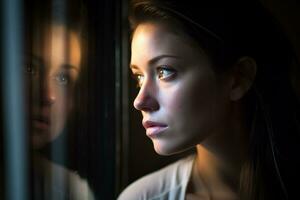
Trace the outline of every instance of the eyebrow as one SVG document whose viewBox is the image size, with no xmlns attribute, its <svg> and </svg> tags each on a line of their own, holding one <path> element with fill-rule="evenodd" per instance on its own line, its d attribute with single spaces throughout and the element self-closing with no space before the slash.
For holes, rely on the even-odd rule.
<svg viewBox="0 0 300 200">
<path fill-rule="evenodd" d="M 63 64 L 59 67 L 70 70 L 73 69 L 79 71 L 78 67 L 75 66 L 67 63 L 65 63 Z M 27 58 L 30 57 L 35 60 L 39 62 L 40 63 L 44 63 L 44 59 L 43 61 L 42 57 L 36 55 L 31 53 L 32 54 L 27 54 Z"/>
<path fill-rule="evenodd" d="M 159 61 L 160 60 L 167 57 L 169 58 L 173 58 L 180 59 L 180 58 L 179 56 L 165 54 L 155 57 L 148 61 L 149 66 L 150 65 L 153 65 Z M 136 65 L 130 64 L 130 68 L 133 69 L 138 69 L 138 66 Z"/>
<path fill-rule="evenodd" d="M 26 59 L 33 59 L 39 62 L 39 63 L 43 63 L 43 59 L 41 57 L 31 53 L 26 53 Z"/>
<path fill-rule="evenodd" d="M 79 71 L 79 69 L 73 65 L 65 63 L 66 64 L 63 64 L 62 63 L 61 68 L 67 69 L 71 69 L 69 70 L 73 69 Z"/>
</svg>

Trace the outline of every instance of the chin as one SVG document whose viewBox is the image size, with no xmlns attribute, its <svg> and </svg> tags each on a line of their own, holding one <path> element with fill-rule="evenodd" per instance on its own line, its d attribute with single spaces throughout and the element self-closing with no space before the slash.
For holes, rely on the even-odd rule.
<svg viewBox="0 0 300 200">
<path fill-rule="evenodd" d="M 31 140 L 31 143 L 32 149 L 37 150 L 38 150 L 44 147 L 47 143 L 44 138 L 37 136 L 33 136 Z"/>
<path fill-rule="evenodd" d="M 176 154 L 181 153 L 194 147 L 196 146 L 192 145 L 194 146 L 185 146 L 175 145 L 169 142 L 164 144 L 160 141 L 154 140 L 152 140 L 154 148 L 157 154 L 164 156 L 168 156 Z"/>
<path fill-rule="evenodd" d="M 48 131 L 33 131 L 32 135 L 31 136 L 31 145 L 32 149 L 37 150 L 44 148 L 46 146 L 54 140 L 57 135 L 50 135 L 52 134 Z"/>
</svg>

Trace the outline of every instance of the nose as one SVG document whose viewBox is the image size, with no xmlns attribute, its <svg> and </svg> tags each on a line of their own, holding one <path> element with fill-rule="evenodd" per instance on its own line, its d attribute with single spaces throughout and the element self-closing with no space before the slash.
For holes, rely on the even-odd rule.
<svg viewBox="0 0 300 200">
<path fill-rule="evenodd" d="M 49 77 L 48 79 L 43 81 L 41 84 L 41 96 L 42 104 L 45 105 L 52 105 L 56 100 L 56 95 L 55 90 L 53 84 L 51 84 L 51 80 Z"/>
<path fill-rule="evenodd" d="M 159 104 L 156 97 L 156 90 L 154 86 L 151 82 L 152 81 L 147 81 L 145 80 L 139 92 L 134 101 L 134 106 L 137 110 L 142 111 L 151 112 L 155 111 L 159 109 Z"/>
</svg>

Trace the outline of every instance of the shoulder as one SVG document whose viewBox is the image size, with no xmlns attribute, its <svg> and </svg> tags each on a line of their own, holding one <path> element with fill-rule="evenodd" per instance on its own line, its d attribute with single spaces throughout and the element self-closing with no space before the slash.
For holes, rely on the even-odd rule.
<svg viewBox="0 0 300 200">
<path fill-rule="evenodd" d="M 80 200 L 82 199 L 91 200 L 95 199 L 92 191 L 86 179 L 83 178 L 75 171 L 67 169 L 64 167 L 54 163 L 52 163 L 52 170 L 53 174 L 57 174 L 58 176 L 54 175 L 52 175 L 52 180 L 55 184 L 52 186 L 57 188 L 53 191 L 57 191 L 61 188 L 65 188 L 63 189 L 67 191 L 65 195 L 69 198 L 75 200 Z M 58 175 L 59 173 L 61 176 Z"/>
<path fill-rule="evenodd" d="M 193 163 L 195 156 L 191 155 L 175 162 L 157 171 L 147 175 L 139 179 L 130 185 L 122 192 L 118 198 L 118 200 L 143 200 L 166 199 L 171 197 L 169 196 L 174 196 L 174 198 L 170 198 L 174 200 L 176 195 L 177 198 L 184 195 L 186 186 L 190 176 Z"/>
<path fill-rule="evenodd" d="M 86 179 L 81 177 L 76 171 L 70 170 L 62 166 L 40 156 L 37 161 L 38 166 L 35 166 L 40 172 L 36 175 L 40 177 L 40 184 L 44 185 L 48 185 L 46 193 L 50 195 L 55 199 L 65 199 L 82 200 L 80 199 L 94 200 L 95 198 L 93 193 Z"/>
</svg>

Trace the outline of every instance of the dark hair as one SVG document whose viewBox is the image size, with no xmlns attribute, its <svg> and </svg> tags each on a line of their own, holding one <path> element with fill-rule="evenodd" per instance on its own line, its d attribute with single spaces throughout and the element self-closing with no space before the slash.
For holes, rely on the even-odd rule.
<svg viewBox="0 0 300 200">
<path fill-rule="evenodd" d="M 63 25 L 72 30 L 83 32 L 82 28 L 83 29 L 86 25 L 86 17 L 87 13 L 85 5 L 83 0 L 73 0 L 75 1 L 67 0 L 46 0 L 42 1 L 36 0 L 25 0 L 26 16 L 26 25 L 33 29 L 38 28 L 37 25 L 41 28 L 46 25 L 48 25 L 52 23 L 59 24 Z"/>
<path fill-rule="evenodd" d="M 292 86 L 290 78 L 290 68 L 295 59 L 295 54 L 291 44 L 275 19 L 260 3 L 254 0 L 245 1 L 233 0 L 225 1 L 211 0 L 207 1 L 157 0 L 132 0 L 129 20 L 133 32 L 140 23 L 147 22 L 163 22 L 179 29 L 190 37 L 198 46 L 206 51 L 211 58 L 217 73 L 221 73 L 229 69 L 242 56 L 250 56 L 257 62 L 257 74 L 253 85 L 244 98 L 250 134 L 249 157 L 242 168 L 240 178 L 240 198 L 244 200 L 276 199 L 287 199 L 291 192 L 296 192 L 292 186 L 293 181 L 297 181 L 296 177 L 299 158 L 297 148 L 300 137 L 298 124 L 299 104 Z"/>
<path fill-rule="evenodd" d="M 26 23 L 25 35 L 27 43 L 26 49 L 31 49 L 33 33 L 36 32 L 43 34 L 47 31 L 47 28 L 53 25 L 60 25 L 65 27 L 67 31 L 74 31 L 79 38 L 81 52 L 80 75 L 75 85 L 73 97 L 74 107 L 69 115 L 64 128 L 58 138 L 53 141 L 40 150 L 44 155 L 53 161 L 64 165 L 69 168 L 80 171 L 79 173 L 84 176 L 86 173 L 85 169 L 78 169 L 86 167 L 83 158 L 87 157 L 87 152 L 85 151 L 87 144 L 84 120 L 87 114 L 88 98 L 88 92 L 87 88 L 88 80 L 87 54 L 88 36 L 87 26 L 88 20 L 87 6 L 84 0 L 46 0 L 42 1 L 38 0 L 25 0 L 26 13 L 25 25 Z"/>
</svg>

